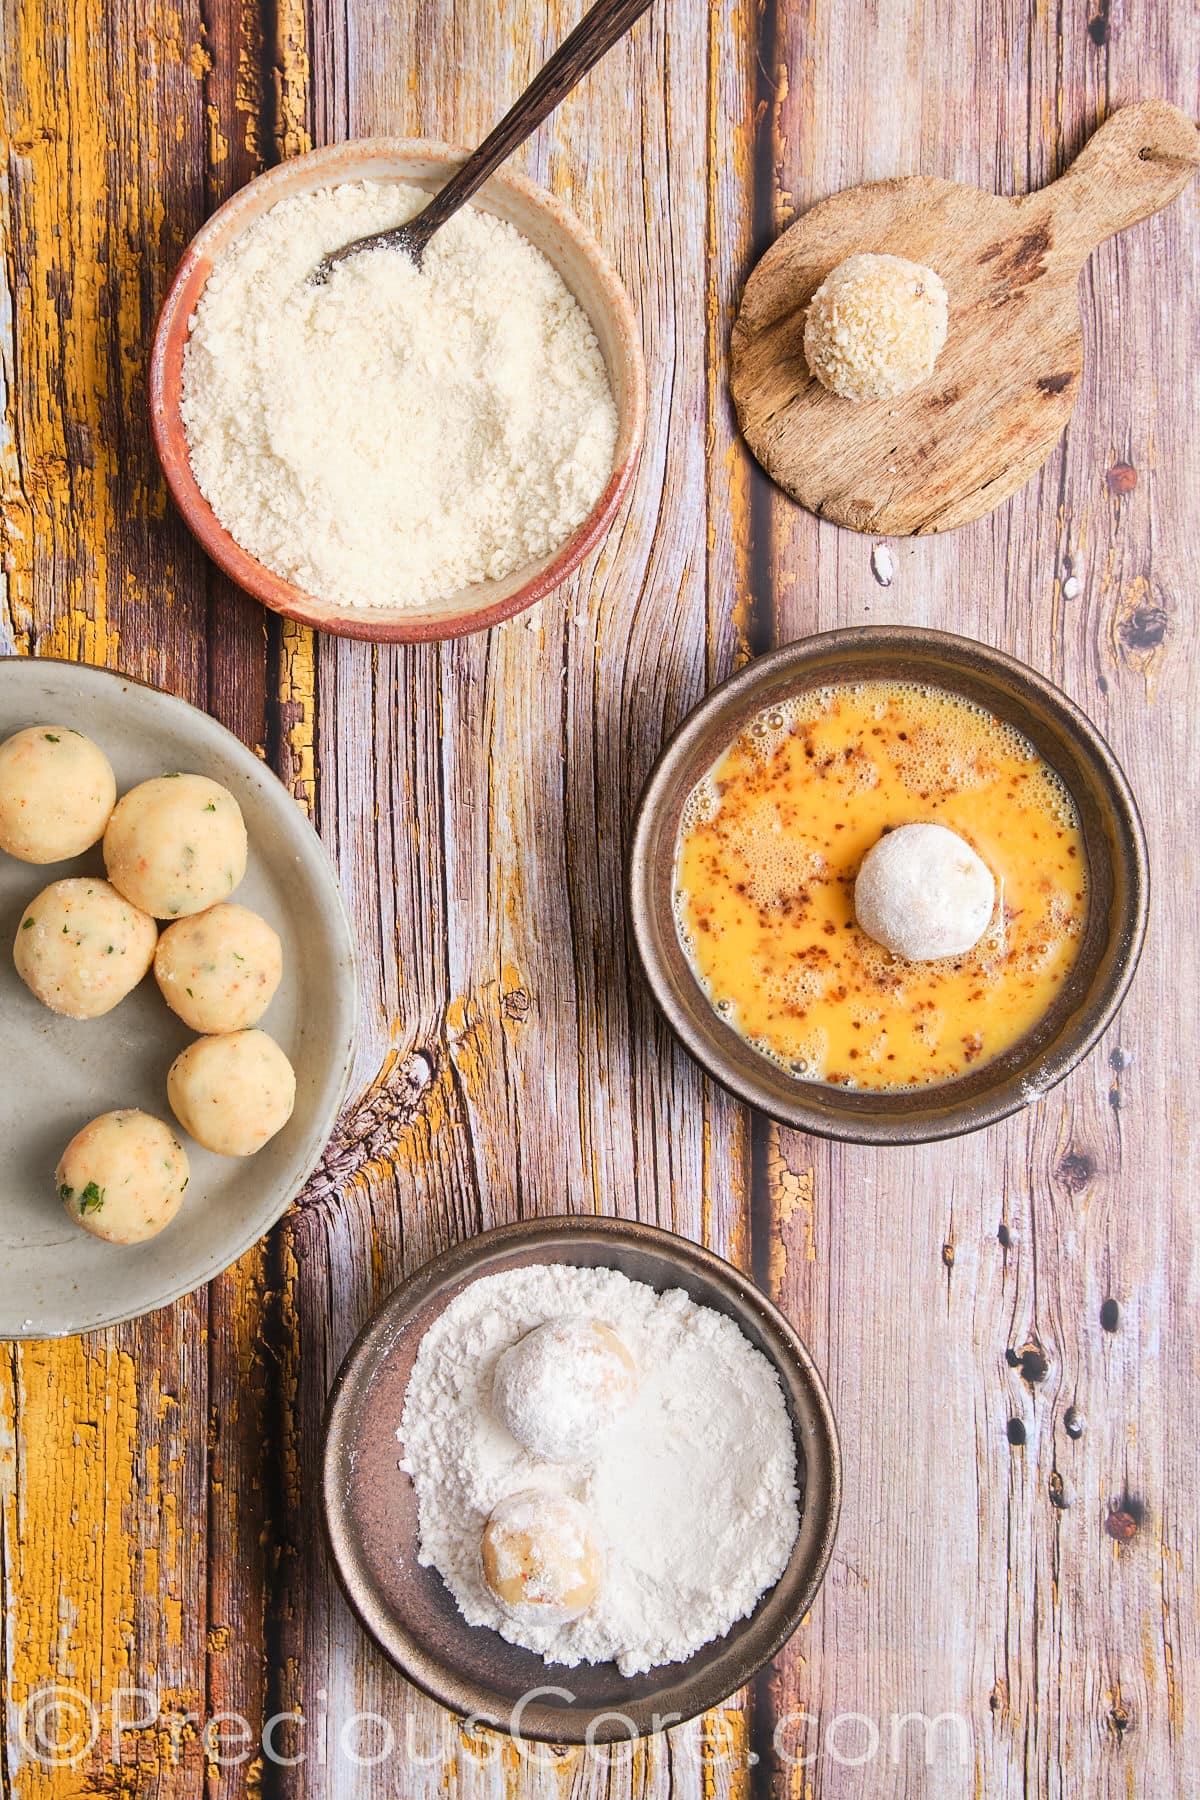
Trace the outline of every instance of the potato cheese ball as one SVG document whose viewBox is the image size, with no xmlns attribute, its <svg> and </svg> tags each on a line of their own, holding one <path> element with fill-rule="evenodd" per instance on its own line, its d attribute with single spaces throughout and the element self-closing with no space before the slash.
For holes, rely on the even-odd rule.
<svg viewBox="0 0 1200 1800">
<path fill-rule="evenodd" d="M 153 778 L 135 787 L 118 802 L 104 834 L 103 854 L 110 881 L 125 897 L 155 918 L 169 919 L 198 913 L 228 898 L 244 877 L 247 863 L 247 836 L 241 811 L 233 795 L 221 785 L 200 775 L 180 773 Z"/>
<path fill-rule="evenodd" d="M 225 903 L 168 926 L 159 940 L 154 965 L 157 983 L 167 1004 L 194 1032 L 216 1034 L 242 1030 L 256 1024 L 275 994 L 282 976 L 282 947 L 277 932 L 256 913 L 235 903 Z"/>
<path fill-rule="evenodd" d="M 92 876 L 61 879 L 43 890 L 24 910 L 16 932 L 13 954 L 16 970 L 32 993 L 52 1011 L 73 1019 L 93 1019 L 110 1011 L 140 983 L 153 961 L 158 933 L 154 920 L 124 898 L 108 883 Z"/>
<path fill-rule="evenodd" d="M 188 1158 L 176 1135 L 164 1122 L 135 1108 L 109 1112 L 91 1121 L 69 1142 L 54 1173 L 58 1195 L 70 1218 L 86 1232 L 113 1244 L 131 1245 L 154 1237 L 174 1218 L 189 1182 Z"/>
<path fill-rule="evenodd" d="M 16 733 L 0 745 L 0 849 L 28 863 L 43 864 L 66 860 L 82 854 L 102 837 L 117 799 L 114 773 L 105 754 L 92 742 L 74 729 L 57 725 L 35 725 Z"/>
<path fill-rule="evenodd" d="M 251 1157 L 287 1123 L 296 1102 L 296 1077 L 290 1061 L 276 1041 L 255 1027 L 277 992 L 283 973 L 282 940 L 265 918 L 228 898 L 247 872 L 247 831 L 237 799 L 225 786 L 201 774 L 178 772 L 145 780 L 119 798 L 109 759 L 93 741 L 65 725 L 30 725 L 0 742 L 0 850 L 34 865 L 76 858 L 100 843 L 108 880 L 93 874 L 67 876 L 46 886 L 23 908 L 13 937 L 13 965 L 32 995 L 54 1013 L 73 1020 L 93 1020 L 111 1011 L 137 987 L 152 966 L 165 1004 L 198 1036 L 167 1070 L 167 1097 L 180 1124 L 203 1148 L 230 1157 Z M 55 1171 L 56 1192 L 69 1217 L 86 1233 L 114 1244 L 135 1245 L 158 1234 L 176 1214 L 190 1179 L 187 1155 L 176 1129 L 135 1107 L 120 1106 L 89 1121 L 68 1144 Z M 103 1080 L 113 1039 L 81 1037 L 81 1062 Z M 145 1032 L 133 1027 L 124 1035 L 141 1045 Z"/>
<path fill-rule="evenodd" d="M 500 1500 L 490 1514 L 482 1533 L 481 1556 L 485 1584 L 508 1616 L 536 1621 L 569 1621 L 582 1615 L 598 1596 L 604 1565 L 587 1510 L 570 1496 L 550 1489 L 534 1488 L 519 1491 Z"/>
<path fill-rule="evenodd" d="M 295 1104 L 295 1073 L 286 1055 L 267 1033 L 252 1029 L 197 1039 L 176 1058 L 168 1074 L 168 1100 L 181 1126 L 205 1148 L 227 1156 L 248 1156 L 257 1152 L 288 1122 Z"/>
<path fill-rule="evenodd" d="M 867 935 L 896 956 L 917 963 L 968 954 L 987 931 L 994 909 L 996 885 L 993 875 L 971 845 L 953 831 L 936 824 L 919 822 L 903 825 L 885 834 L 869 849 L 859 869 L 854 888 L 854 908 L 858 924 Z"/>
<path fill-rule="evenodd" d="M 636 1395 L 639 1375 L 632 1356 L 620 1337 L 607 1325 L 589 1318 L 565 1318 L 546 1322 L 532 1330 L 499 1357 L 493 1381 L 493 1407 L 500 1421 L 531 1455 L 548 1462 L 565 1462 L 587 1457 Z"/>
<path fill-rule="evenodd" d="M 854 403 L 898 397 L 928 378 L 948 337 L 948 296 L 936 271 L 896 255 L 863 253 L 850 256 L 834 268 L 814 294 L 807 311 L 804 333 L 804 354 L 814 376 L 825 388 Z"/>
</svg>

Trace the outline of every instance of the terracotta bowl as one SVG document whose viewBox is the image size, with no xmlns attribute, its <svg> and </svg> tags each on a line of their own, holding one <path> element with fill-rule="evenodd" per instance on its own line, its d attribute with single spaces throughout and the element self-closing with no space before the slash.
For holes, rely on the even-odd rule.
<svg viewBox="0 0 1200 1800">
<path fill-rule="evenodd" d="M 454 1711 L 526 1740 L 561 1743 L 610 1742 L 667 1728 L 722 1702 L 777 1653 L 812 1604 L 832 1551 L 840 1504 L 841 1468 L 836 1430 L 827 1395 L 809 1353 L 785 1318 L 749 1280 L 710 1252 L 659 1228 L 612 1219 L 558 1218 L 503 1227 L 462 1243 L 430 1262 L 385 1301 L 354 1344 L 333 1387 L 326 1419 L 323 1482 L 326 1525 L 332 1555 L 350 1604 L 385 1654 L 426 1693 Z M 412 1482 L 398 1470 L 400 1447 L 396 1436 L 410 1374 L 423 1335 L 458 1293 L 482 1276 L 544 1262 L 614 1268 L 659 1290 L 676 1287 L 732 1319 L 777 1369 L 793 1420 L 803 1501 L 800 1531 L 788 1567 L 751 1616 L 686 1661 L 630 1678 L 613 1665 L 552 1666 L 491 1630 L 467 1625 L 436 1571 L 418 1566 L 416 1502 Z"/>
<path fill-rule="evenodd" d="M 628 878 L 631 922 L 646 977 L 666 1020 L 687 1050 L 722 1086 L 774 1119 L 820 1136 L 860 1143 L 910 1143 L 951 1137 L 992 1124 L 1042 1096 L 1081 1060 L 1113 1019 L 1136 969 L 1146 927 L 1149 884 L 1146 846 L 1137 807 L 1121 769 L 1099 731 L 1061 691 L 1017 660 L 972 640 L 910 626 L 855 628 L 814 636 L 761 657 L 714 691 L 692 712 L 663 751 L 642 795 L 634 828 Z M 682 809 L 695 784 L 757 713 L 811 687 L 873 677 L 936 685 L 966 696 L 1024 733 L 1067 785 L 1082 818 L 1090 896 L 1088 921 L 1075 965 L 1058 999 L 1037 1028 L 996 1061 L 943 1085 L 888 1095 L 801 1081 L 754 1050 L 710 1007 L 677 936 L 672 903 L 674 862 Z"/>
<path fill-rule="evenodd" d="M 220 523 L 194 480 L 180 410 L 182 364 L 191 318 L 215 258 L 251 224 L 283 198 L 347 180 L 395 178 L 435 192 L 467 155 L 466 150 L 432 141 L 379 138 L 331 145 L 274 167 L 246 185 L 212 215 L 188 246 L 161 310 L 148 371 L 151 421 L 158 456 L 176 504 L 205 551 L 236 583 L 276 612 L 334 634 L 381 641 L 423 641 L 449 638 L 489 627 L 532 605 L 565 580 L 604 536 L 632 479 L 642 444 L 646 405 L 646 379 L 640 340 L 630 301 L 618 275 L 596 241 L 560 201 L 518 174 L 505 172 L 493 177 L 472 203 L 513 224 L 548 258 L 588 315 L 604 355 L 618 411 L 618 435 L 611 478 L 591 512 L 568 541 L 540 561 L 518 569 L 504 579 L 481 582 L 424 607 L 362 609 L 337 606 L 305 592 L 249 555 Z"/>
</svg>

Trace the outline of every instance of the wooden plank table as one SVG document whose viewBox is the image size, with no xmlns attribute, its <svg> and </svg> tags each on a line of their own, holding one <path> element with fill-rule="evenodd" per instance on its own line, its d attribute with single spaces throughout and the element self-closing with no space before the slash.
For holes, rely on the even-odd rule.
<svg viewBox="0 0 1200 1800">
<path fill-rule="evenodd" d="M 276 1232 L 207 1290 L 155 1317 L 82 1340 L 0 1351 L 3 1795 L 640 1796 L 1194 1796 L 1200 1789 L 1196 1509 L 1198 1248 L 1194 1208 L 1196 853 L 1189 797 L 1197 765 L 1196 516 L 1200 489 L 1196 192 L 1099 252 L 1080 285 L 1089 360 L 1074 424 L 1040 475 L 996 514 L 947 538 L 895 544 L 891 586 L 872 574 L 871 542 L 818 523 L 771 490 L 735 439 L 725 379 L 731 313 L 751 260 L 797 211 L 845 183 L 918 170 L 1015 193 L 1053 178 L 1112 105 L 1149 94 L 1199 111 L 1200 12 L 1167 0 L 909 0 L 871 9 L 832 0 L 664 0 L 540 134 L 523 167 L 577 208 L 621 265 L 642 321 L 653 397 L 642 473 L 611 537 L 571 584 L 526 618 L 443 649 L 377 650 L 279 626 L 208 567 L 169 506 L 149 446 L 142 380 L 155 311 L 177 257 L 207 211 L 265 164 L 316 142 L 383 131 L 473 141 L 577 15 L 561 0 L 3 0 L 3 650 L 107 662 L 202 704 L 261 752 L 314 814 L 340 872 L 361 942 L 365 1021 L 352 1101 L 315 1179 Z M 530 1753 L 460 1726 L 387 1668 L 346 1612 L 320 1544 L 314 1477 L 323 1396 L 359 1323 L 400 1277 L 451 1240 L 515 1216 L 594 1209 L 662 1221 L 750 1268 L 788 1310 L 826 1370 L 843 1435 L 847 1489 L 840 1539 L 822 1597 L 772 1671 L 716 1714 L 630 1751 Z M 620 891 L 633 800 L 665 733 L 708 687 L 750 653 L 821 628 L 893 618 L 947 626 L 1013 650 L 1066 686 L 1113 741 L 1144 804 L 1157 885 L 1148 953 L 1122 1018 L 1067 1085 L 986 1136 L 892 1153 L 816 1143 L 753 1118 L 705 1081 L 666 1036 L 634 970 Z"/>
</svg>

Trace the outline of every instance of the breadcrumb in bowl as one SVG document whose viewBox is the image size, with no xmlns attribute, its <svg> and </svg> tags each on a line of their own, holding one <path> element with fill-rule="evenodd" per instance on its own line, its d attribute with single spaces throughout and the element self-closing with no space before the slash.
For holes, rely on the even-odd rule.
<svg viewBox="0 0 1200 1800">
<path fill-rule="evenodd" d="M 273 610 L 318 629 L 376 641 L 424 641 L 444 639 L 487 628 L 532 605 L 566 580 L 605 535 L 632 481 L 642 443 L 646 406 L 646 371 L 631 303 L 618 275 L 597 243 L 561 202 L 522 177 L 506 172 L 491 178 L 473 204 L 514 226 L 551 264 L 587 316 L 603 354 L 617 410 L 617 434 L 611 474 L 591 510 L 563 544 L 501 578 L 478 581 L 424 605 L 368 608 L 341 606 L 316 597 L 256 559 L 221 524 L 193 474 L 181 408 L 184 353 L 196 305 L 214 263 L 230 244 L 281 200 L 321 190 L 341 181 L 398 181 L 437 191 L 466 157 L 466 150 L 426 140 L 374 139 L 331 146 L 277 166 L 244 187 L 206 223 L 187 250 L 160 315 L 150 365 L 150 411 L 156 449 L 175 502 L 203 548 L 234 581 Z"/>
</svg>

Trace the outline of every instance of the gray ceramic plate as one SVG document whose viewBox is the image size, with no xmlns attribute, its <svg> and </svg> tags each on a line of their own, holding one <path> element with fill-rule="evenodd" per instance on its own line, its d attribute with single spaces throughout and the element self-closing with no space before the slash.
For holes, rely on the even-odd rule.
<svg viewBox="0 0 1200 1800">
<path fill-rule="evenodd" d="M 386 1300 L 362 1332 L 338 1375 L 327 1413 L 323 1482 L 326 1525 L 334 1560 L 351 1605 L 384 1652 L 419 1687 L 452 1710 L 530 1740 L 568 1743 L 609 1742 L 662 1729 L 718 1705 L 776 1654 L 814 1602 L 832 1550 L 840 1508 L 841 1468 L 836 1428 L 825 1388 L 808 1351 L 786 1319 L 749 1279 L 710 1252 L 664 1230 L 637 1222 L 591 1217 L 528 1221 L 481 1234 L 436 1257 Z M 419 1566 L 416 1497 L 411 1480 L 400 1472 L 397 1430 L 420 1339 L 454 1297 L 474 1280 L 509 1269 L 550 1262 L 614 1268 L 657 1289 L 683 1288 L 692 1299 L 731 1317 L 779 1373 L 795 1431 L 803 1514 L 788 1566 L 751 1615 L 686 1660 L 625 1678 L 614 1663 L 557 1667 L 487 1629 L 468 1625 L 436 1570 Z"/>
<path fill-rule="evenodd" d="M 6 1076 L 0 1095 L 0 1138 L 5 1152 L 0 1180 L 0 1338 L 63 1336 L 126 1320 L 164 1305 L 215 1277 L 268 1230 L 303 1184 L 322 1151 L 346 1093 L 357 1017 L 357 984 L 349 926 L 327 856 L 303 814 L 269 769 L 223 727 L 181 700 L 112 673 L 69 663 L 11 657 L 0 659 L 0 740 L 30 723 L 57 722 L 82 730 L 106 750 L 122 792 L 142 779 L 177 769 L 202 773 L 230 787 L 243 810 L 250 839 L 249 870 L 235 897 L 270 920 L 284 941 L 284 979 L 261 1024 L 280 1042 L 297 1069 L 297 1105 L 288 1126 L 253 1159 L 220 1158 L 186 1139 L 192 1177 L 186 1204 L 163 1234 L 140 1247 L 113 1247 L 88 1236 L 68 1221 L 53 1192 L 53 1171 L 64 1144 L 91 1116 L 131 1104 L 171 1121 L 164 1082 L 171 1059 L 193 1036 L 161 1000 L 152 975 L 109 1015 L 87 1022 L 57 1017 L 39 1004 L 15 974 L 10 947 L 22 909 L 43 886 L 72 873 L 104 873 L 99 846 L 74 862 L 37 867 L 0 853 L 0 1064 Z"/>
</svg>

